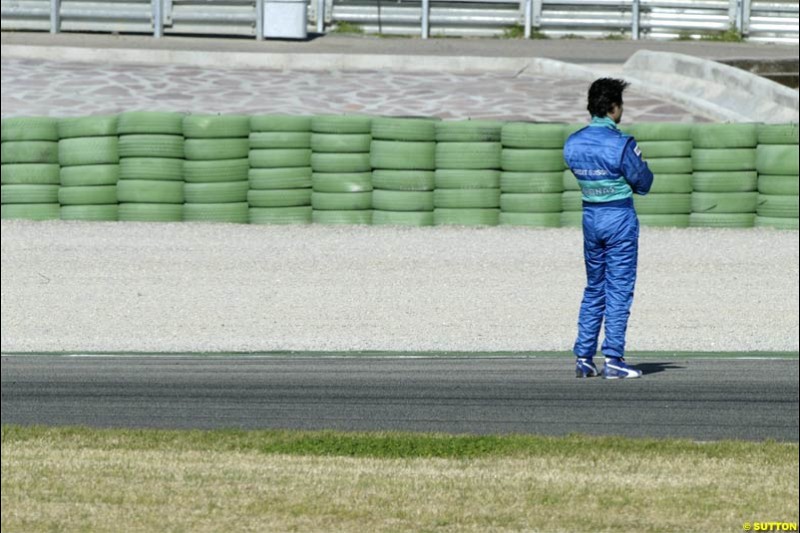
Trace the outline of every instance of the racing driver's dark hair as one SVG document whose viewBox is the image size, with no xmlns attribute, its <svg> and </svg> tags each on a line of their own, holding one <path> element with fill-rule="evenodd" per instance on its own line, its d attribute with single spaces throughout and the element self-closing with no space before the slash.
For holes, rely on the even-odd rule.
<svg viewBox="0 0 800 533">
<path fill-rule="evenodd" d="M 589 89 L 588 98 L 588 104 L 587 108 L 590 114 L 595 117 L 605 117 L 611 112 L 614 104 L 622 107 L 623 103 L 622 92 L 630 85 L 623 80 L 610 78 L 602 78 L 593 82 Z"/>
</svg>

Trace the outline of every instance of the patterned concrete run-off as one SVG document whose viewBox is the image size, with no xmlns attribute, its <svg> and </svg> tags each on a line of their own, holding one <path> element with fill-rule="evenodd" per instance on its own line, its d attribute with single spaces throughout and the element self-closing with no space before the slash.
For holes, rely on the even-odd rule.
<svg viewBox="0 0 800 533">
<path fill-rule="evenodd" d="M 164 110 L 202 113 L 362 114 L 400 116 L 435 116 L 445 119 L 488 119 L 578 122 L 586 121 L 585 100 L 587 82 L 523 74 L 481 73 L 460 74 L 442 73 L 397 73 L 381 71 L 329 71 L 325 72 L 227 69 L 212 69 L 175 65 L 164 66 L 59 62 L 36 60 L 2 59 L 2 116 L 76 116 L 138 110 Z M 685 109 L 665 101 L 630 90 L 626 95 L 626 121 L 651 121 L 690 122 L 707 120 Z"/>
</svg>

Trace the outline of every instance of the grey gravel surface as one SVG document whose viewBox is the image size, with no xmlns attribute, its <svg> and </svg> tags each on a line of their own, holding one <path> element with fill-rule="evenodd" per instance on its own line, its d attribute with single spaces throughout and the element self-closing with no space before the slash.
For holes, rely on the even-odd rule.
<svg viewBox="0 0 800 533">
<path fill-rule="evenodd" d="M 331 227 L 318 225 L 297 227 L 236 225 L 51 222 L 2 221 L 2 351 L 258 351 L 281 350 L 571 350 L 584 281 L 580 229 Z M 628 335 L 628 350 L 747 351 L 798 350 L 798 232 L 765 230 L 641 229 L 640 272 Z"/>
<path fill-rule="evenodd" d="M 575 379 L 568 358 L 461 358 L 429 359 L 364 358 L 156 357 L 34 357 L 2 357 L 2 423 L 172 428 L 249 428 L 434 431 L 452 433 L 529 433 L 559 435 L 575 432 L 636 437 L 673 437 L 703 440 L 726 439 L 763 439 L 798 441 L 798 360 L 682 359 L 638 362 L 645 375 L 642 379 L 617 381 Z"/>
</svg>

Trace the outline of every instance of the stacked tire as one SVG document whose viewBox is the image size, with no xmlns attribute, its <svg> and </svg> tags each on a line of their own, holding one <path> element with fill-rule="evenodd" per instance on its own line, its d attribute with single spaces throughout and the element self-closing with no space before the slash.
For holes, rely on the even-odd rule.
<svg viewBox="0 0 800 533">
<path fill-rule="evenodd" d="M 249 167 L 249 136 L 250 120 L 248 116 L 238 115 L 189 115 L 183 118 L 182 128 L 185 139 L 184 147 L 185 157 L 183 169 L 185 202 L 183 217 L 185 221 L 239 223 L 248 223 L 249 207 L 247 199 L 249 187 L 248 175 Z"/>
<path fill-rule="evenodd" d="M 58 194 L 62 220 L 108 221 L 118 221 L 117 185 L 119 178 L 119 155 L 117 131 L 119 117 L 115 115 L 68 118 L 59 120 L 59 154 L 61 186 Z"/>
<path fill-rule="evenodd" d="M 58 160 L 58 120 L 47 117 L 19 117 L 4 119 L 0 127 L 2 143 L 0 149 L 2 154 L 0 194 L 3 219 L 51 220 L 60 218 L 60 206 L 58 202 L 58 193 L 60 180 Z"/>
<path fill-rule="evenodd" d="M 247 196 L 249 207 L 249 221 L 253 224 L 310 224 L 312 220 L 311 196 L 312 190 L 311 145 L 311 118 L 302 116 L 260 115 L 250 118 L 249 189 Z"/>
<path fill-rule="evenodd" d="M 323 224 L 353 224 L 368 225 L 372 223 L 372 181 L 370 158 L 371 132 L 371 118 L 363 116 L 326 116 L 314 116 L 311 121 L 311 149 L 313 222 Z"/>
<path fill-rule="evenodd" d="M 500 181 L 501 194 L 500 201 L 501 211 L 499 220 L 501 225 L 510 225 L 540 227 L 559 227 L 561 223 L 563 180 L 565 166 L 563 156 L 564 124 L 507 123 L 502 127 L 501 138 L 503 147 L 501 157 L 502 171 Z"/>
<path fill-rule="evenodd" d="M 434 199 L 436 135 L 435 127 L 436 122 L 432 120 L 405 118 L 377 118 L 372 120 L 370 160 L 372 168 L 372 185 L 373 225 L 430 226 L 434 224 Z"/>
<path fill-rule="evenodd" d="M 183 114 L 163 112 L 127 112 L 119 115 L 117 130 L 119 137 L 119 150 L 120 160 L 117 196 L 119 203 L 119 221 L 156 222 L 178 222 L 183 220 L 184 187 L 183 176 L 184 151 Z"/>
<path fill-rule="evenodd" d="M 690 227 L 721 227 L 738 228 L 753 227 L 758 197 L 757 188 L 756 160 L 757 130 L 755 124 L 703 124 L 694 126 L 692 134 L 693 143 L 692 158 L 693 177 L 692 210 L 690 217 Z"/>
<path fill-rule="evenodd" d="M 503 123 L 492 121 L 443 121 L 436 124 L 434 215 L 434 225 L 494 226 L 499 223 L 501 159 L 502 153 L 501 135 Z"/>
<path fill-rule="evenodd" d="M 634 195 L 634 202 L 641 225 L 646 226 L 675 227 L 688 227 L 691 210 L 692 176 L 692 128 L 690 124 L 672 123 L 640 123 L 633 125 L 631 132 L 635 138 L 642 154 L 654 176 L 653 186 L 646 196 Z"/>
<path fill-rule="evenodd" d="M 755 225 L 761 227 L 772 227 L 780 229 L 798 229 L 798 124 L 760 125 L 758 131 L 758 145 L 756 155 L 756 166 L 758 174 L 758 201 Z"/>
</svg>

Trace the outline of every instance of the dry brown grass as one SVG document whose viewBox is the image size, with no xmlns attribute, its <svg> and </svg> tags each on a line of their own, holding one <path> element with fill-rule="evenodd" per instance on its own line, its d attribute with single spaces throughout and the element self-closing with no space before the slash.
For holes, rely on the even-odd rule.
<svg viewBox="0 0 800 533">
<path fill-rule="evenodd" d="M 2 449 L 2 532 L 76 531 L 278 531 L 382 532 L 419 531 L 741 531 L 743 522 L 755 520 L 798 521 L 798 446 L 767 443 L 770 452 L 758 453 L 758 444 L 742 443 L 742 454 L 725 456 L 687 451 L 660 454 L 657 446 L 622 455 L 587 438 L 590 453 L 541 453 L 471 458 L 390 458 L 293 455 L 211 449 L 129 449 L 123 433 L 116 442 L 103 437 L 95 447 L 86 441 L 46 437 L 22 440 L 4 438 Z"/>
</svg>

